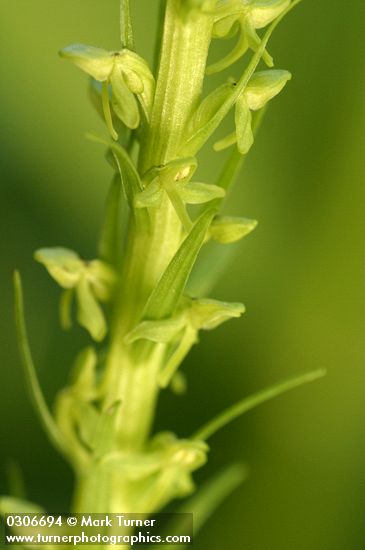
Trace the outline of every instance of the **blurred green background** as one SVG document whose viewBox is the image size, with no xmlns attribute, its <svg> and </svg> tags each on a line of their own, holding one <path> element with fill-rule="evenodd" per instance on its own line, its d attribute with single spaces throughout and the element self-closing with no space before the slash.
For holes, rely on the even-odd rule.
<svg viewBox="0 0 365 550">
<path fill-rule="evenodd" d="M 364 0 L 345 2 L 307 0 L 282 23 L 272 40 L 270 50 L 280 68 L 291 69 L 295 78 L 272 105 L 231 200 L 229 212 L 259 219 L 258 229 L 239 248 L 238 254 L 213 294 L 217 299 L 242 300 L 248 308 L 245 317 L 204 336 L 184 366 L 190 391 L 179 399 L 165 392 L 160 401 L 157 427 L 175 429 L 182 437 L 236 399 L 286 376 L 324 366 L 328 368 L 327 378 L 266 404 L 225 429 L 212 440 L 210 462 L 197 478 L 203 480 L 227 463 L 244 460 L 251 467 L 250 479 L 228 499 L 203 531 L 196 546 L 202 550 L 224 547 L 229 550 L 358 550 L 365 547 L 365 189 L 365 55 L 363 39 Z M 45 505 L 50 510 L 66 510 L 72 489 L 71 471 L 48 445 L 26 396 L 15 342 L 11 280 L 13 268 L 21 268 L 25 287 L 27 316 L 34 357 L 49 400 L 66 381 L 68 369 L 78 347 L 88 340 L 81 331 L 68 335 L 60 331 L 57 318 L 58 290 L 31 255 L 40 246 L 64 245 L 80 252 L 83 257 L 93 257 L 104 200 L 111 174 L 101 149 L 85 140 L 84 131 L 101 131 L 102 124 L 86 99 L 87 78 L 56 56 L 59 48 L 75 41 L 119 49 L 118 0 L 0 0 L 1 123 L 0 254 L 1 414 L 1 493 L 6 491 L 6 464 L 13 459 L 22 466 L 30 499 Z M 138 52 L 151 60 L 156 20 L 157 0 L 132 0 Z M 225 156 L 207 148 L 201 158 L 201 175 L 211 182 Z M 226 44 L 214 44 L 213 56 Z"/>
</svg>

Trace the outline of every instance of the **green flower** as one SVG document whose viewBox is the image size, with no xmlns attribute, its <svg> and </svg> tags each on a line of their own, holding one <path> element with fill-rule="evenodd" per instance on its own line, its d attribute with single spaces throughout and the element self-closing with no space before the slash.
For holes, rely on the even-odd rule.
<svg viewBox="0 0 365 550">
<path fill-rule="evenodd" d="M 173 317 L 156 321 L 144 320 L 132 330 L 126 337 L 126 343 L 132 343 L 140 339 L 146 339 L 155 342 L 168 344 L 166 352 L 166 359 L 165 364 L 159 376 L 160 387 L 167 387 L 176 371 L 194 344 L 198 342 L 199 330 L 212 330 L 231 318 L 238 318 L 246 310 L 241 303 L 230 303 L 209 299 L 200 299 L 184 298 L 178 312 Z"/>
<path fill-rule="evenodd" d="M 197 162 L 195 158 L 186 158 L 173 161 L 165 165 L 153 168 L 147 172 L 142 180 L 144 190 L 135 197 L 134 205 L 138 208 L 155 208 L 161 205 L 165 193 L 173 205 L 183 225 L 188 232 L 192 228 L 192 223 L 185 207 L 186 204 L 202 204 L 217 198 L 222 198 L 225 194 L 224 188 L 214 185 L 190 181 L 197 167 Z"/>
<path fill-rule="evenodd" d="M 105 119 L 109 130 L 114 139 L 119 138 L 113 126 L 109 100 L 109 84 L 111 89 L 111 101 L 114 113 L 130 130 L 138 127 L 140 123 L 140 114 L 137 99 L 140 103 L 146 120 L 149 120 L 154 91 L 154 78 L 145 60 L 128 49 L 112 52 L 96 47 L 79 44 L 75 44 L 64 48 L 60 52 L 61 57 L 68 59 L 97 81 L 102 82 L 102 102 Z"/>
<path fill-rule="evenodd" d="M 224 149 L 237 142 L 238 151 L 242 154 L 246 154 L 252 146 L 254 139 L 252 128 L 252 111 L 257 111 L 264 107 L 272 98 L 279 94 L 284 87 L 287 81 L 291 79 L 291 75 L 288 71 L 282 70 L 271 70 L 267 71 L 261 71 L 254 74 L 247 86 L 236 102 L 235 109 L 235 124 L 236 128 L 234 133 L 219 141 L 214 146 L 215 150 L 219 151 Z"/>
<path fill-rule="evenodd" d="M 35 254 L 35 259 L 45 266 L 51 276 L 65 291 L 61 299 L 61 320 L 65 329 L 71 325 L 70 313 L 73 296 L 76 295 L 77 305 L 77 319 L 80 325 L 87 329 L 94 340 L 101 341 L 105 336 L 107 328 L 105 318 L 99 301 L 105 302 L 110 299 L 115 278 L 114 273 L 108 265 L 98 260 L 87 262 L 83 261 L 75 252 L 64 248 L 53 248 L 49 249 L 39 249 Z"/>
<path fill-rule="evenodd" d="M 223 1 L 218 4 L 216 11 L 215 23 L 213 31 L 213 36 L 217 38 L 228 37 L 237 32 L 240 34 L 237 44 L 234 48 L 226 57 L 210 66 L 207 71 L 210 75 L 225 69 L 245 54 L 248 49 L 256 51 L 260 45 L 261 40 L 256 30 L 265 27 L 281 15 L 290 4 L 290 0 L 232 0 L 228 3 Z M 264 61 L 269 67 L 273 66 L 273 60 L 265 49 L 263 56 Z"/>
</svg>

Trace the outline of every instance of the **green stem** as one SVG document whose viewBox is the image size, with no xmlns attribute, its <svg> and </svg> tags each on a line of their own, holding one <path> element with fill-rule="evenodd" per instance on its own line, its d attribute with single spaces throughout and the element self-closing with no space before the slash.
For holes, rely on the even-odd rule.
<svg viewBox="0 0 365 550">
<path fill-rule="evenodd" d="M 125 450 L 134 451 L 142 448 L 149 434 L 158 393 L 157 375 L 161 367 L 165 347 L 160 345 L 140 343 L 127 346 L 123 339 L 139 319 L 143 306 L 181 242 L 182 236 L 181 223 L 167 196 L 160 207 L 151 212 L 151 230 L 143 233 L 136 228 L 132 222 L 128 237 L 129 248 L 125 260 L 125 270 L 122 281 L 112 334 L 112 339 L 104 387 L 106 405 L 120 398 L 122 405 L 118 420 L 119 446 Z M 211 37 L 212 17 L 202 14 L 186 20 L 181 13 L 181 0 L 168 0 L 167 4 L 160 62 L 150 128 L 142 141 L 139 163 L 141 175 L 150 167 L 160 165 L 176 158 L 183 139 L 183 132 L 201 94 L 208 51 Z"/>
</svg>

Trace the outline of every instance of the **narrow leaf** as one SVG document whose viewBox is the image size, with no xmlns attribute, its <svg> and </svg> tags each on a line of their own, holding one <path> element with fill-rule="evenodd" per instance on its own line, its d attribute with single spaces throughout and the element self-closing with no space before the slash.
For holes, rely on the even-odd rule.
<svg viewBox="0 0 365 550">
<path fill-rule="evenodd" d="M 205 237 L 207 231 L 215 213 L 215 210 L 210 209 L 202 214 L 189 233 L 172 259 L 152 293 L 147 303 L 143 318 L 147 320 L 157 320 L 166 318 L 172 316 L 182 294 Z"/>
<path fill-rule="evenodd" d="M 15 271 L 14 276 L 15 308 L 15 314 L 18 340 L 18 344 L 22 359 L 25 377 L 30 397 L 36 412 L 49 439 L 56 448 L 62 454 L 68 456 L 68 452 L 66 448 L 63 438 L 49 410 L 40 387 L 33 362 L 30 350 L 27 334 L 24 316 L 23 294 L 21 280 L 19 273 Z"/>
<path fill-rule="evenodd" d="M 325 376 L 326 372 L 323 368 L 287 380 L 272 386 L 238 402 L 238 403 L 230 407 L 209 422 L 194 434 L 193 438 L 206 441 L 219 430 L 246 412 L 265 402 L 304 384 L 312 382 Z"/>
<path fill-rule="evenodd" d="M 193 514 L 194 522 L 194 538 L 225 499 L 237 488 L 238 488 L 247 477 L 248 471 L 245 467 L 238 464 L 233 464 L 217 474 L 198 490 L 197 494 L 176 509 L 176 514 Z M 181 516 L 177 519 L 168 525 L 168 533 L 182 534 L 187 533 L 189 527 L 186 516 Z M 174 550 L 174 545 L 166 545 L 167 550 Z M 183 545 L 181 549 L 188 549 L 189 545 Z"/>
<path fill-rule="evenodd" d="M 100 238 L 98 250 L 100 258 L 112 265 L 118 265 L 122 247 L 120 238 L 121 228 L 120 212 L 121 206 L 121 192 L 122 190 L 119 178 L 115 177 L 110 187 L 106 203 L 103 225 Z"/>
</svg>

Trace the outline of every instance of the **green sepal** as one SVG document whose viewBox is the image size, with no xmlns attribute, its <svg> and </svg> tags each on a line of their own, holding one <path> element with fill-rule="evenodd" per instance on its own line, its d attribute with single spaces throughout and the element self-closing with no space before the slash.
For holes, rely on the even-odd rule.
<svg viewBox="0 0 365 550">
<path fill-rule="evenodd" d="M 134 95 L 127 85 L 124 76 L 119 67 L 115 66 L 110 76 L 110 80 L 112 88 L 112 103 L 113 109 L 118 118 L 130 129 L 134 129 L 138 127 L 140 122 L 140 116 L 137 101 Z"/>
<path fill-rule="evenodd" d="M 79 280 L 83 270 L 83 263 L 79 256 L 74 251 L 64 248 L 59 247 L 57 248 L 45 248 L 37 250 L 34 255 L 35 260 L 44 265 L 51 276 L 62 288 L 67 289 L 74 288 Z"/>
<path fill-rule="evenodd" d="M 283 13 L 290 4 L 290 0 L 251 0 L 248 4 L 248 16 L 252 24 L 255 29 L 260 29 L 265 27 L 273 21 L 279 16 Z"/>
<path fill-rule="evenodd" d="M 213 221 L 209 231 L 209 234 L 212 239 L 223 244 L 227 244 L 235 242 L 241 239 L 253 231 L 257 225 L 257 221 L 244 218 L 234 217 L 225 217 L 217 216 Z"/>
<path fill-rule="evenodd" d="M 257 72 L 253 75 L 244 93 L 247 101 L 248 108 L 252 111 L 257 111 L 263 107 L 273 98 L 280 93 L 286 84 L 292 77 L 291 73 L 285 70 L 268 70 Z"/>
<path fill-rule="evenodd" d="M 216 115 L 232 94 L 235 85 L 231 83 L 225 83 L 217 88 L 206 97 L 203 100 L 199 106 L 192 120 L 192 129 L 193 133 L 200 131 L 211 122 L 215 115 Z"/>
<path fill-rule="evenodd" d="M 94 78 L 99 81 L 106 81 L 109 77 L 114 65 L 114 60 L 108 51 L 97 47 L 80 44 L 73 44 L 60 50 L 59 55 L 63 58 L 70 60 L 74 64 L 82 70 Z"/>
<path fill-rule="evenodd" d="M 236 103 L 235 114 L 235 120 L 237 143 L 237 147 L 240 154 L 247 154 L 254 142 L 254 138 L 251 123 L 252 125 L 252 116 L 246 100 L 246 95 L 244 94 L 240 97 L 239 97 Z"/>
<path fill-rule="evenodd" d="M 63 330 L 70 330 L 72 327 L 72 318 L 71 313 L 74 294 L 74 288 L 69 288 L 71 289 L 66 289 L 61 292 L 59 307 L 59 312 L 60 324 Z"/>
<path fill-rule="evenodd" d="M 174 312 L 182 294 L 205 237 L 207 231 L 215 213 L 215 210 L 209 209 L 200 216 L 172 259 L 152 293 L 147 303 L 143 317 L 144 320 L 159 320 L 171 317 Z"/>
<path fill-rule="evenodd" d="M 225 195 L 225 190 L 219 186 L 208 184 L 195 182 L 191 182 L 186 184 L 182 187 L 180 191 L 180 195 L 183 201 L 188 204 L 202 204 L 218 198 L 223 198 Z"/>
<path fill-rule="evenodd" d="M 238 318 L 245 312 L 245 308 L 243 304 L 239 303 L 231 303 L 208 299 L 201 299 L 197 300 L 192 300 L 189 315 L 192 324 L 196 329 L 211 330 L 217 327 L 224 322 L 232 318 Z"/>
<path fill-rule="evenodd" d="M 86 277 L 97 299 L 103 302 L 107 302 L 111 299 L 116 281 L 116 275 L 113 269 L 109 265 L 102 261 L 98 260 L 94 260 L 86 262 L 85 271 Z"/>
<path fill-rule="evenodd" d="M 236 34 L 238 29 L 237 13 L 232 15 L 228 15 L 217 20 L 214 24 L 212 34 L 212 38 L 230 38 Z"/>
<path fill-rule="evenodd" d="M 89 332 L 93 339 L 99 342 L 102 341 L 105 336 L 107 330 L 105 318 L 102 309 L 90 288 L 90 285 L 86 278 L 87 277 L 82 277 L 76 288 L 76 293 L 78 305 L 77 312 L 77 319 L 80 325 L 84 327 Z"/>
</svg>

